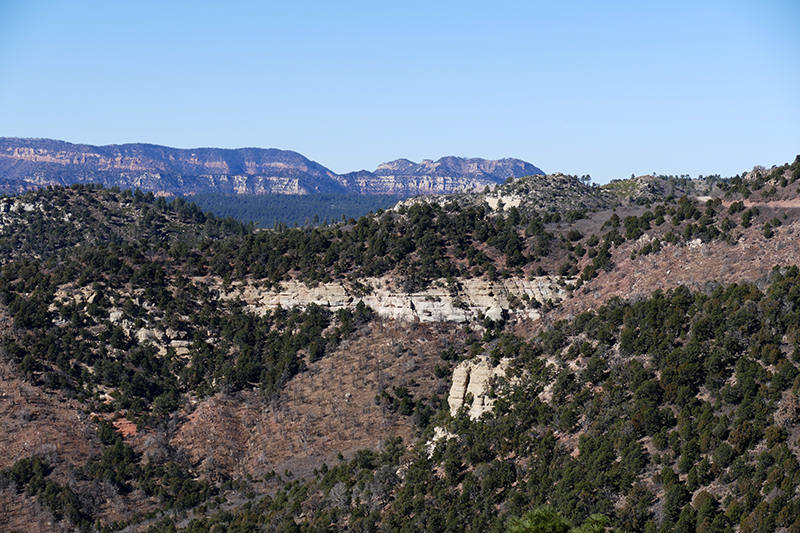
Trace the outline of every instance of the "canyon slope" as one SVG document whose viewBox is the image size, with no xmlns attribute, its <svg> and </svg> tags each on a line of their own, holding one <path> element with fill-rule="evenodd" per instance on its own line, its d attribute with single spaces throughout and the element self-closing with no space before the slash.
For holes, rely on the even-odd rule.
<svg viewBox="0 0 800 533">
<path fill-rule="evenodd" d="M 788 164 L 724 179 L 645 176 L 597 187 L 568 175 L 528 176 L 485 189 L 411 199 L 381 212 L 332 224 L 260 231 L 204 212 L 185 200 L 85 184 L 45 187 L 0 200 L 0 530 L 126 532 L 506 531 L 516 518 L 541 507 L 599 531 L 800 531 L 800 158 Z M 381 171 L 431 176 L 437 164 L 399 161 Z M 446 159 L 440 166 L 474 165 L 474 172 L 499 173 L 491 164 Z"/>
</svg>

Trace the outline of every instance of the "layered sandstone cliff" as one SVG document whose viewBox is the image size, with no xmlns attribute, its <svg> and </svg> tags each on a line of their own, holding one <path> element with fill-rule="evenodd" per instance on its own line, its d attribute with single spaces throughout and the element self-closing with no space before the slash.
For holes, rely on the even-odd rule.
<svg viewBox="0 0 800 533">
<path fill-rule="evenodd" d="M 418 163 L 405 159 L 400 159 L 382 164 L 373 172 L 362 171 L 346 174 L 337 178 L 345 186 L 362 194 L 386 194 L 409 195 L 448 194 L 458 192 L 482 191 L 485 187 L 500 184 L 510 178 L 517 178 L 525 176 L 543 174 L 540 169 L 529 163 L 516 159 L 489 160 L 478 158 L 463 158 L 449 156 L 435 161 L 426 159 Z"/>
<path fill-rule="evenodd" d="M 98 183 L 107 187 L 134 188 L 173 195 L 209 193 L 244 194 L 302 194 L 326 193 L 411 195 L 449 193 L 479 189 L 530 174 L 542 174 L 537 167 L 517 159 L 488 160 L 476 158 L 445 157 L 436 161 L 426 160 L 418 164 L 404 159 L 382 164 L 373 173 L 366 170 L 339 175 L 298 153 L 286 150 L 253 148 L 231 149 L 205 148 L 181 149 L 145 144 L 91 146 L 46 139 L 0 138 L 0 191 L 17 192 L 49 185 L 70 185 L 76 183 Z"/>
<path fill-rule="evenodd" d="M 463 323 L 486 317 L 496 320 L 502 317 L 504 309 L 519 316 L 535 319 L 540 316 L 538 309 L 543 304 L 560 302 L 566 295 L 565 289 L 559 285 L 555 276 L 541 276 L 529 280 L 512 278 L 506 280 L 490 281 L 482 279 L 462 280 L 460 287 L 450 287 L 443 279 L 433 283 L 427 290 L 410 293 L 398 291 L 389 278 L 366 278 L 357 289 L 346 283 L 336 282 L 321 284 L 312 287 L 297 281 L 283 282 L 279 290 L 250 286 L 236 285 L 222 292 L 221 298 L 243 300 L 251 312 L 261 312 L 279 307 L 307 306 L 312 303 L 334 310 L 355 306 L 360 300 L 382 318 L 406 321 Z"/>
</svg>

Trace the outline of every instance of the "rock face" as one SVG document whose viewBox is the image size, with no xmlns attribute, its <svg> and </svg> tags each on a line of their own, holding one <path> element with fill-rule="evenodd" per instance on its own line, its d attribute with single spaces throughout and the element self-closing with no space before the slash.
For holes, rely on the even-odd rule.
<svg viewBox="0 0 800 533">
<path fill-rule="evenodd" d="M 283 282 L 280 290 L 270 290 L 248 286 L 236 286 L 221 294 L 222 298 L 238 298 L 247 303 L 251 312 L 260 312 L 278 307 L 306 306 L 312 303 L 335 310 L 353 306 L 361 300 L 380 317 L 406 321 L 463 323 L 477 319 L 482 315 L 496 320 L 502 317 L 503 308 L 517 315 L 534 319 L 539 318 L 538 307 L 549 300 L 554 303 L 563 299 L 567 292 L 558 285 L 556 276 L 542 276 L 531 280 L 511 279 L 492 282 L 481 279 L 464 280 L 459 288 L 448 287 L 443 279 L 433 283 L 427 290 L 413 293 L 400 292 L 392 288 L 391 280 L 387 278 L 366 278 L 358 290 L 340 282 L 321 284 L 311 287 L 299 282 Z"/>
<path fill-rule="evenodd" d="M 435 162 L 427 159 L 418 164 L 406 159 L 401 159 L 379 165 L 375 172 L 376 175 L 385 176 L 393 175 L 414 176 L 446 176 L 463 175 L 484 176 L 489 177 L 496 181 L 530 175 L 543 174 L 541 170 L 533 165 L 520 160 L 509 158 L 497 160 L 487 160 L 479 158 L 465 158 L 449 156 L 441 158 Z"/>
<path fill-rule="evenodd" d="M 476 419 L 493 408 L 494 400 L 490 392 L 492 380 L 506 375 L 505 374 L 511 359 L 503 358 L 497 366 L 492 366 L 489 358 L 484 356 L 479 357 L 463 362 L 454 369 L 452 380 L 452 384 L 448 398 L 448 403 L 450 407 L 451 415 L 455 416 L 470 395 L 472 399 L 467 415 L 472 419 Z"/>
<path fill-rule="evenodd" d="M 364 194 L 412 194 L 444 194 L 482 190 L 487 186 L 503 183 L 507 179 L 544 173 L 533 165 L 517 159 L 488 160 L 477 158 L 469 159 L 449 156 L 436 161 L 424 160 L 420 163 L 415 163 L 406 159 L 400 159 L 382 164 L 372 173 L 364 171 L 347 174 L 341 177 L 341 182 L 349 188 Z"/>
<path fill-rule="evenodd" d="M 479 356 L 461 363 L 453 370 L 452 383 L 448 397 L 448 403 L 451 415 L 455 417 L 466 402 L 469 406 L 467 414 L 472 420 L 478 419 L 485 413 L 491 412 L 494 405 L 493 382 L 505 376 L 511 360 L 507 358 L 502 358 L 498 364 L 493 366 L 490 358 L 486 356 Z M 435 427 L 433 437 L 426 445 L 429 456 L 432 455 L 437 443 L 457 436 L 443 427 Z"/>
<path fill-rule="evenodd" d="M 435 161 L 425 160 L 419 164 L 404 159 L 382 164 L 375 172 L 362 171 L 339 175 L 298 153 L 286 150 L 253 148 L 233 149 L 204 148 L 179 149 L 147 144 L 132 144 L 101 146 L 82 145 L 47 139 L 0 138 L 0 192 L 18 192 L 49 185 L 70 185 L 76 183 L 99 183 L 107 187 L 133 188 L 168 194 L 194 194 L 215 192 L 230 194 L 299 194 L 330 193 L 414 195 L 448 193 L 475 189 L 503 182 L 507 178 L 542 173 L 534 165 L 515 159 L 490 160 L 448 157 Z"/>
<path fill-rule="evenodd" d="M 240 300 L 245 302 L 247 312 L 262 314 L 274 308 L 306 307 L 311 304 L 322 306 L 333 312 L 345 308 L 354 309 L 360 301 L 369 306 L 378 317 L 406 322 L 439 323 L 463 323 L 481 320 L 486 317 L 496 320 L 502 318 L 504 314 L 533 319 L 540 318 L 539 308 L 543 304 L 560 302 L 568 294 L 558 283 L 558 276 L 544 276 L 528 280 L 514 279 L 491 281 L 480 279 L 463 280 L 460 287 L 448 286 L 444 279 L 436 281 L 426 290 L 409 294 L 393 289 L 391 278 L 365 278 L 357 288 L 343 282 L 321 284 L 311 287 L 301 282 L 293 281 L 283 282 L 281 287 L 277 290 L 238 284 L 225 288 L 220 278 L 193 278 L 194 283 L 207 285 L 218 294 L 220 300 Z M 124 312 L 115 306 L 109 313 L 110 322 L 121 327 L 126 333 L 141 343 L 152 343 L 163 356 L 171 347 L 179 357 L 189 354 L 190 343 L 186 331 L 174 331 L 161 325 L 136 328 L 132 320 L 124 318 Z M 59 312 L 62 306 L 81 302 L 92 303 L 98 294 L 88 287 L 76 288 L 69 284 L 56 291 L 54 303 L 49 307 L 55 324 L 65 323 Z"/>
<path fill-rule="evenodd" d="M 233 150 L 212 148 L 180 149 L 144 144 L 133 144 L 102 146 L 79 145 L 47 139 L 14 139 L 2 138 L 0 142 L 0 176 L 7 185 L 14 182 L 27 189 L 50 185 L 70 185 L 74 183 L 99 183 L 107 187 L 138 188 L 147 191 L 187 194 L 206 192 L 265 194 L 269 193 L 306 194 L 317 192 L 346 192 L 334 179 L 333 172 L 295 152 L 275 149 L 246 148 Z"/>
</svg>

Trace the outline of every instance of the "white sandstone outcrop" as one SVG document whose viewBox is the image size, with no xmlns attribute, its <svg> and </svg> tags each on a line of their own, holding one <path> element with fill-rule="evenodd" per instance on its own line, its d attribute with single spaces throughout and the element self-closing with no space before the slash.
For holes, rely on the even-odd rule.
<svg viewBox="0 0 800 533">
<path fill-rule="evenodd" d="M 160 342 L 163 336 L 163 333 L 157 329 L 153 328 L 140 328 L 135 334 L 137 341 L 141 343 L 150 341 L 155 342 Z"/>
<path fill-rule="evenodd" d="M 498 378 L 505 377 L 510 362 L 510 358 L 502 358 L 497 366 L 492 366 L 490 357 L 485 356 L 479 356 L 461 363 L 453 370 L 452 383 L 448 398 L 451 415 L 456 416 L 469 396 L 471 400 L 467 414 L 473 420 L 480 418 L 483 414 L 492 411 L 495 399 L 492 394 L 492 382 Z M 434 452 L 435 448 L 438 443 L 458 436 L 442 427 L 435 427 L 433 438 L 426 443 L 426 448 L 429 458 Z"/>
<path fill-rule="evenodd" d="M 279 307 L 304 307 L 312 303 L 326 307 L 333 311 L 353 306 L 360 300 L 382 318 L 410 321 L 463 323 L 477 319 L 481 315 L 496 319 L 501 318 L 503 309 L 520 316 L 536 319 L 541 315 L 530 302 L 558 302 L 566 296 L 566 290 L 557 284 L 558 277 L 542 276 L 530 280 L 513 278 L 494 281 L 479 279 L 462 280 L 459 290 L 451 290 L 442 279 L 423 291 L 408 293 L 395 290 L 389 278 L 369 278 L 362 280 L 362 285 L 369 288 L 365 291 L 356 291 L 344 282 L 323 283 L 312 287 L 297 281 L 282 282 L 279 290 L 248 286 L 236 285 L 219 294 L 222 299 L 241 299 L 251 312 L 262 312 Z"/>
<path fill-rule="evenodd" d="M 489 357 L 481 356 L 461 363 L 453 371 L 452 384 L 448 398 L 451 414 L 455 415 L 463 405 L 468 395 L 471 395 L 472 399 L 468 414 L 471 419 L 476 419 L 493 408 L 494 398 L 490 395 L 492 379 L 505 376 L 510 360 L 506 358 L 502 359 L 497 366 L 492 366 Z"/>
</svg>

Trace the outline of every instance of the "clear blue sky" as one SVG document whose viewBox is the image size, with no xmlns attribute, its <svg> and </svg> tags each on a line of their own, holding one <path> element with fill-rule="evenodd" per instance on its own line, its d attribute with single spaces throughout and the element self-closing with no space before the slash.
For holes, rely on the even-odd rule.
<svg viewBox="0 0 800 533">
<path fill-rule="evenodd" d="M 648 173 L 733 175 L 758 165 L 790 163 L 800 151 L 800 0 L 631 1 L 369 2 L 176 1 L 0 0 L 0 136 L 52 138 L 87 144 L 151 143 L 179 147 L 272 147 L 297 151 L 339 173 L 376 167 L 379 163 L 403 157 L 417 161 L 450 155 L 491 158 L 519 157 L 551 173 L 590 174 L 599 182 Z"/>
</svg>

